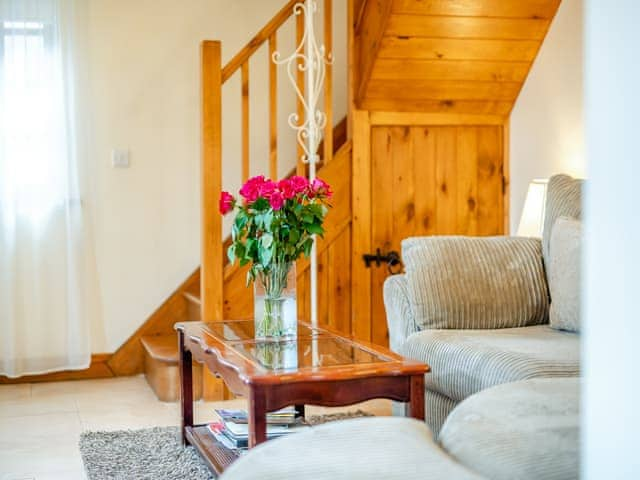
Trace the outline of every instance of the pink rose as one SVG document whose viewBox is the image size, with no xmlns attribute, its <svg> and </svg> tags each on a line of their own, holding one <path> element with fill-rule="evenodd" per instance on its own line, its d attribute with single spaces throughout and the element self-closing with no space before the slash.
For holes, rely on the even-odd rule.
<svg viewBox="0 0 640 480">
<path fill-rule="evenodd" d="M 311 184 L 311 188 L 312 192 L 316 195 L 324 195 L 331 198 L 332 192 L 329 185 L 323 180 L 319 178 L 315 178 Z"/>
<path fill-rule="evenodd" d="M 278 182 L 278 189 L 282 194 L 286 200 L 291 199 L 296 196 L 296 192 L 290 180 L 291 179 L 283 179 Z"/>
<path fill-rule="evenodd" d="M 270 180 L 266 180 L 259 186 L 259 196 L 268 199 L 277 191 L 277 184 Z"/>
<path fill-rule="evenodd" d="M 233 209 L 235 202 L 234 197 L 229 193 L 223 190 L 220 195 L 219 204 L 219 210 L 222 215 L 226 214 Z"/>
<path fill-rule="evenodd" d="M 246 181 L 244 185 L 241 188 L 239 192 L 245 199 L 249 203 L 254 202 L 260 195 L 261 186 L 265 183 L 265 178 L 261 175 L 259 176 L 253 177 Z"/>
<path fill-rule="evenodd" d="M 308 190 L 309 186 L 309 181 L 304 177 L 295 175 L 289 178 L 289 182 L 292 190 L 297 194 L 304 193 Z"/>
<path fill-rule="evenodd" d="M 276 190 L 271 193 L 271 194 L 269 198 L 269 202 L 273 210 L 277 211 L 281 209 L 283 207 L 285 199 L 283 195 L 280 191 Z"/>
</svg>

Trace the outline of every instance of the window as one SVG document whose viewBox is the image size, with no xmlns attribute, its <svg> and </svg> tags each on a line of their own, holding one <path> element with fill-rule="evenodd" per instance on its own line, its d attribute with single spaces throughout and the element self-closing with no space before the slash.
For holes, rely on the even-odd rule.
<svg viewBox="0 0 640 480">
<path fill-rule="evenodd" d="M 1 25 L 0 60 L 0 148 L 0 190 L 3 208 L 11 208 L 14 215 L 35 222 L 41 221 L 64 199 L 67 150 L 65 128 L 64 90 L 62 85 L 59 55 L 54 48 L 53 27 L 42 22 L 26 21 L 3 21 Z"/>
</svg>

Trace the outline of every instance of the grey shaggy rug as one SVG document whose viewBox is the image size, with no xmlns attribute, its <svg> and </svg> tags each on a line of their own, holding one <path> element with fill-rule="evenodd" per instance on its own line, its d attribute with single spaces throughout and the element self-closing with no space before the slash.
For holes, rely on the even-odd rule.
<svg viewBox="0 0 640 480">
<path fill-rule="evenodd" d="M 178 427 L 157 427 L 148 429 L 105 432 L 82 432 L 79 445 L 88 480 L 211 480 L 216 478 L 203 463 L 193 447 L 182 448 Z M 361 410 L 353 412 L 311 416 L 306 419 L 307 423 L 315 425 L 327 422 L 372 415 Z"/>
</svg>

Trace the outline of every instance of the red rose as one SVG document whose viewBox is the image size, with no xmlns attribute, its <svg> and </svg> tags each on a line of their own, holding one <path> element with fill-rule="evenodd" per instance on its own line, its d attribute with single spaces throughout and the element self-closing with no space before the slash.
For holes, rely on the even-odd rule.
<svg viewBox="0 0 640 480">
<path fill-rule="evenodd" d="M 235 202 L 234 197 L 229 193 L 223 190 L 220 195 L 219 204 L 219 209 L 220 213 L 224 215 L 233 209 Z"/>
<path fill-rule="evenodd" d="M 308 180 L 304 177 L 295 175 L 288 180 L 292 190 L 297 194 L 304 193 L 309 189 L 309 184 Z"/>
<path fill-rule="evenodd" d="M 285 199 L 281 192 L 277 190 L 276 190 L 270 195 L 269 200 L 269 202 L 273 210 L 277 211 L 281 209 L 283 207 Z"/>
<path fill-rule="evenodd" d="M 277 184 L 270 180 L 266 180 L 259 186 L 259 196 L 268 199 L 277 191 Z"/>
<path fill-rule="evenodd" d="M 311 188 L 312 192 L 316 195 L 324 195 L 331 198 L 332 192 L 329 185 L 323 180 L 319 178 L 315 178 L 311 184 Z"/>
<path fill-rule="evenodd" d="M 265 183 L 265 177 L 261 175 L 254 177 L 250 178 L 241 188 L 239 192 L 245 199 L 249 203 L 254 202 L 260 195 L 261 186 Z"/>
<path fill-rule="evenodd" d="M 293 198 L 296 194 L 296 192 L 290 180 L 291 179 L 284 179 L 279 181 L 277 185 L 278 189 L 286 200 Z"/>
</svg>

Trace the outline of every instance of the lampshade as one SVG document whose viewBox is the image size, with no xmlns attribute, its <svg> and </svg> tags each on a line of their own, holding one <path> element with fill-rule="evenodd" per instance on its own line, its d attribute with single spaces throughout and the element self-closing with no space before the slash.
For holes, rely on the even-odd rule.
<svg viewBox="0 0 640 480">
<path fill-rule="evenodd" d="M 517 231 L 517 236 L 537 237 L 541 237 L 542 233 L 545 208 L 545 204 L 548 179 L 534 179 L 530 184 L 528 190 L 524 206 Z"/>
</svg>

